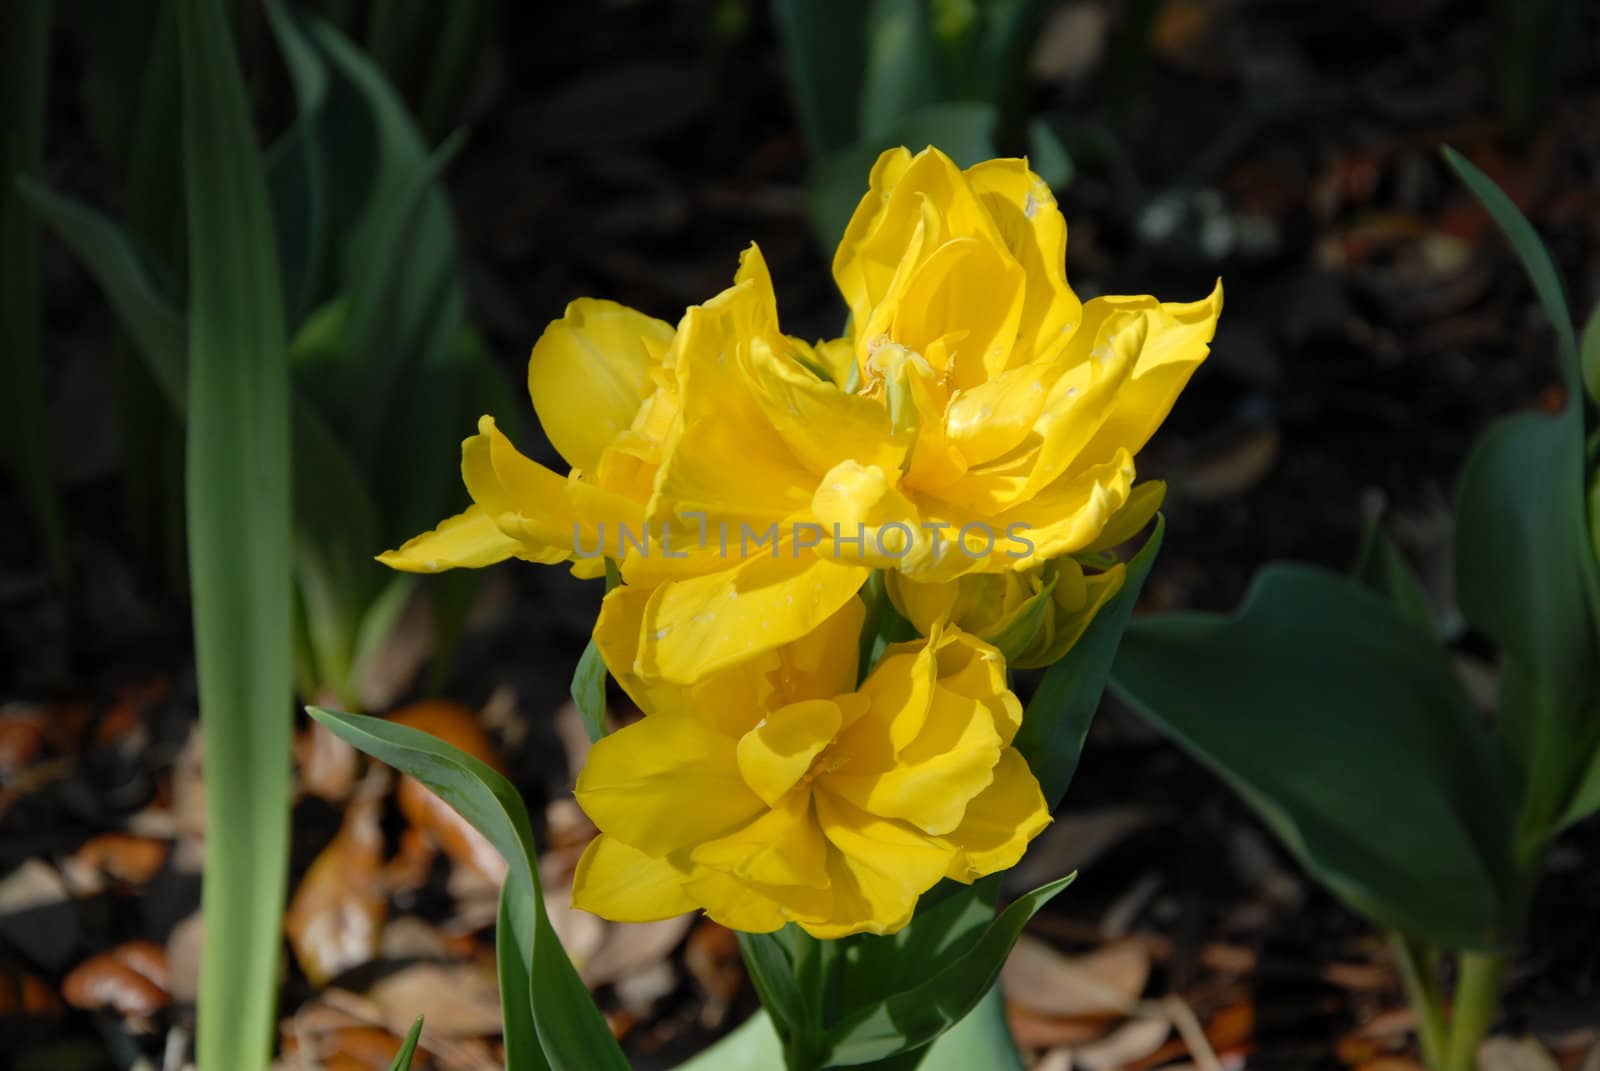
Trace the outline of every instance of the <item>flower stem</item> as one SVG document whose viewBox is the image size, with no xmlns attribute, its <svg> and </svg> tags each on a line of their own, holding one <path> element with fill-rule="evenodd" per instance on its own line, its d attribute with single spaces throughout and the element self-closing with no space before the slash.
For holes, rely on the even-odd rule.
<svg viewBox="0 0 1600 1071">
<path fill-rule="evenodd" d="M 1447 1051 L 1447 1034 L 1436 966 L 1431 951 L 1423 942 L 1393 930 L 1390 935 L 1391 946 L 1408 1000 L 1418 1018 L 1418 1039 L 1424 1064 L 1434 1071 L 1444 1071 L 1444 1057 Z"/>
<path fill-rule="evenodd" d="M 1478 1049 L 1493 1022 L 1497 1010 L 1500 985 L 1506 960 L 1498 953 L 1464 952 L 1459 957 L 1455 1000 L 1450 1022 L 1449 1047 L 1445 1071 L 1474 1071 Z"/>
</svg>

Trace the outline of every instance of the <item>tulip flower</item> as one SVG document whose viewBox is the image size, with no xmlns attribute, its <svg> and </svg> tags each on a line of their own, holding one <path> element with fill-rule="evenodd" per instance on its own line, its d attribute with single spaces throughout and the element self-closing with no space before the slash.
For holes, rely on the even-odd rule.
<svg viewBox="0 0 1600 1071">
<path fill-rule="evenodd" d="M 996 649 L 954 628 L 943 628 L 927 639 L 890 647 L 858 689 L 855 685 L 863 603 L 853 597 L 807 636 L 686 687 L 632 674 L 646 592 L 621 588 L 608 595 L 595 638 L 610 667 L 646 714 L 596 743 L 576 784 L 576 799 L 601 831 L 580 860 L 573 886 L 574 905 L 615 921 L 651 921 L 698 909 L 732 929 L 767 933 L 792 921 L 816 937 L 893 932 L 909 922 L 919 896 L 945 876 L 966 882 L 1015 864 L 1029 840 L 1051 821 L 1038 783 L 1011 742 L 1021 723 L 1022 706 L 1007 688 L 1004 661 Z"/>
</svg>

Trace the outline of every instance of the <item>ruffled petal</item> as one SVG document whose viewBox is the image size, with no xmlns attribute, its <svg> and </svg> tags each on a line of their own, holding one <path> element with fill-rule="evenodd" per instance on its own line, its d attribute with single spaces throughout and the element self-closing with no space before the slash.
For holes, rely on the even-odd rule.
<svg viewBox="0 0 1600 1071">
<path fill-rule="evenodd" d="M 483 508 L 474 504 L 462 513 L 447 519 L 434 529 L 413 538 L 398 548 L 378 556 L 378 562 L 396 570 L 419 573 L 432 573 L 455 568 L 481 568 L 518 555 L 522 545 L 503 532 Z"/>
<path fill-rule="evenodd" d="M 958 852 L 948 870 L 948 877 L 964 882 L 1011 867 L 1021 859 L 1028 843 L 1050 823 L 1051 817 L 1036 778 L 1019 752 L 1009 748 L 1003 752 L 995 768 L 992 784 L 971 802 L 962 823 L 945 838 Z"/>
</svg>

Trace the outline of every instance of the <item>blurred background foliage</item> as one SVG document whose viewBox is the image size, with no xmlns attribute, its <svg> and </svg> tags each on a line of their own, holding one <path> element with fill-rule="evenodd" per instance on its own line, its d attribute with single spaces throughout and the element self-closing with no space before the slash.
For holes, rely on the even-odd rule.
<svg viewBox="0 0 1600 1071">
<path fill-rule="evenodd" d="M 844 313 L 826 272 L 832 246 L 882 146 L 936 142 L 961 161 L 1025 153 L 1056 190 L 1069 222 L 1069 276 L 1082 296 L 1133 291 L 1189 300 L 1223 275 L 1230 299 L 1213 355 L 1140 468 L 1171 483 L 1166 539 L 1139 610 L 1226 612 L 1282 596 L 1297 614 L 1326 594 L 1294 573 L 1257 571 L 1283 558 L 1346 571 L 1353 560 L 1411 623 L 1430 620 L 1467 689 L 1444 700 L 1453 718 L 1495 705 L 1497 635 L 1458 602 L 1452 503 L 1470 448 L 1493 419 L 1512 411 L 1560 412 L 1574 393 L 1551 359 L 1556 337 L 1517 261 L 1434 150 L 1448 140 L 1480 165 L 1543 235 L 1580 318 L 1600 293 L 1594 250 L 1600 243 L 1600 19 L 1590 5 L 1560 0 L 1355 0 L 1339 5 L 1221 0 L 627 0 L 578 5 L 331 0 L 301 4 L 228 3 L 269 195 L 292 392 L 296 683 L 302 695 L 378 712 L 413 696 L 448 695 L 475 706 L 508 689 L 517 713 L 495 730 L 513 781 L 535 800 L 564 796 L 569 751 L 556 726 L 599 594 L 554 570 L 497 570 L 476 590 L 471 576 L 397 580 L 370 557 L 461 504 L 455 446 L 487 411 L 540 461 L 557 460 L 530 420 L 521 385 L 529 345 L 574 295 L 608 296 L 668 319 L 727 284 L 741 246 L 758 239 L 774 269 L 787 331 L 814 337 L 837 333 Z M 1 868 L 70 851 L 167 797 L 194 709 L 184 468 L 191 288 L 176 5 L 155 0 L 22 0 L 4 30 L 1 221 L 5 531 L 0 532 L 0 632 L 8 701 L 0 727 L 34 726 L 43 757 L 70 761 L 42 792 L 8 765 L 0 832 L 20 834 Z M 1097 723 L 1069 808 L 1141 807 L 1144 832 L 1051 907 L 1092 915 L 1156 875 L 1143 922 L 1195 947 L 1170 965 L 1174 987 L 1197 982 L 1206 934 L 1304 961 L 1365 930 L 1320 890 L 1268 895 L 1289 857 L 1249 847 L 1262 827 L 1213 778 L 1112 703 Z M 1600 987 L 1593 862 L 1600 854 L 1590 821 L 1557 843 L 1579 862 L 1542 887 L 1529 914 L 1541 969 L 1510 1005 L 1523 1018 Z M 196 873 L 171 862 L 160 894 L 134 889 L 112 925 L 75 925 L 55 950 L 15 942 L 16 925 L 0 925 L 0 959 L 58 984 L 83 957 L 136 935 L 163 942 L 195 902 Z M 309 806 L 299 786 L 289 867 L 292 889 L 345 822 L 336 808 Z M 137 747 L 92 742 L 126 687 L 154 682 Z M 1430 922 L 1448 944 L 1492 908 L 1462 897 Z M 300 961 L 285 988 L 285 1015 L 319 992 Z M 1447 811 L 1474 792 L 1462 759 L 1436 798 Z M 1338 1028 L 1305 1014 L 1285 1033 L 1325 1044 Z M 708 1035 L 648 1023 L 648 1036 L 691 1049 Z M 1421 850 L 1482 861 L 1426 835 Z"/>
</svg>

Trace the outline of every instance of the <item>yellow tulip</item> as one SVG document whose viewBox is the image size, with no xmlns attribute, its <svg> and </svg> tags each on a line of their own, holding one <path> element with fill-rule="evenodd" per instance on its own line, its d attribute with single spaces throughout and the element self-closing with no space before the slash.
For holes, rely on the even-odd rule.
<svg viewBox="0 0 1600 1071">
<path fill-rule="evenodd" d="M 1113 544 L 1144 525 L 1160 502 L 1159 488 L 1135 487 L 1134 457 L 1166 416 L 1193 371 L 1207 355 L 1221 305 L 1221 285 L 1204 301 L 1175 305 L 1147 297 L 1102 297 L 1081 304 L 1064 279 L 1065 224 L 1046 185 L 1017 160 L 990 161 L 963 172 L 934 148 L 914 156 L 899 148 L 882 155 L 835 259 L 834 274 L 852 310 L 853 336 L 801 352 L 779 335 L 771 282 L 757 249 L 747 251 L 734 290 L 687 316 L 678 341 L 681 402 L 647 512 L 647 521 L 686 539 L 715 545 L 682 561 L 637 558 L 623 567 L 628 582 L 655 588 L 643 615 L 636 671 L 685 684 L 803 635 L 853 597 L 872 568 L 893 570 L 912 583 L 944 583 L 968 574 L 1034 571 L 1047 561 Z"/>
<path fill-rule="evenodd" d="M 616 921 L 648 921 L 699 909 L 731 929 L 767 933 L 792 921 L 818 938 L 896 931 L 910 920 L 919 896 L 945 876 L 965 882 L 1011 866 L 1050 820 L 1038 783 L 1011 742 L 1021 722 L 1022 706 L 1006 686 L 1004 661 L 994 648 L 953 628 L 939 628 L 926 640 L 890 647 L 859 689 L 855 687 L 857 642 L 865 612 L 852 598 L 811 633 L 688 687 L 632 674 L 646 592 L 625 587 L 608 594 L 595 637 L 610 667 L 646 712 L 645 717 L 597 742 L 578 780 L 575 796 L 601 832 L 580 860 L 573 886 L 573 905 Z"/>
</svg>

